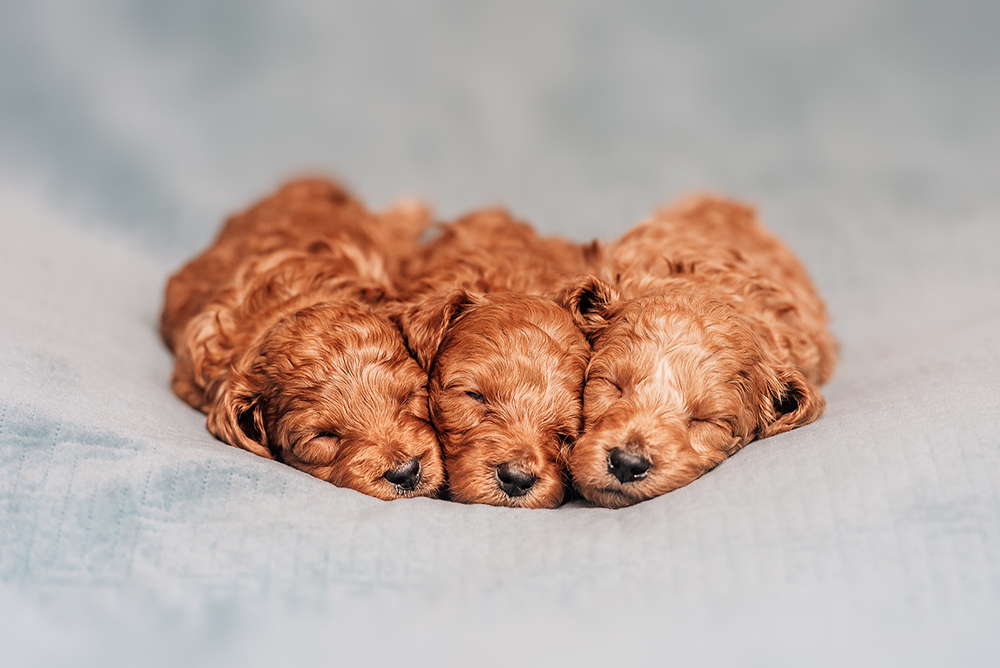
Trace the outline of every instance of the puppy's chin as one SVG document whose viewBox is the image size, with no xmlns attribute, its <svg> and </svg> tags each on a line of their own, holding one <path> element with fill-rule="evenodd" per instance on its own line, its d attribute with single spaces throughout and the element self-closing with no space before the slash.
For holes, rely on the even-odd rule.
<svg viewBox="0 0 1000 668">
<path fill-rule="evenodd" d="M 502 464 L 488 463 L 478 456 L 460 455 L 447 458 L 449 497 L 452 501 L 470 504 L 485 504 L 505 507 L 538 509 L 545 508 L 556 508 L 562 503 L 566 490 L 562 469 L 555 462 L 539 466 L 525 466 L 515 471 L 501 468 Z M 532 480 L 528 487 L 521 480 Z"/>
<path fill-rule="evenodd" d="M 584 491 L 578 487 L 578 490 L 587 500 L 595 505 L 611 509 L 617 509 L 627 507 L 638 503 L 652 497 L 637 497 L 623 493 L 621 490 L 603 489 L 590 489 Z"/>
</svg>

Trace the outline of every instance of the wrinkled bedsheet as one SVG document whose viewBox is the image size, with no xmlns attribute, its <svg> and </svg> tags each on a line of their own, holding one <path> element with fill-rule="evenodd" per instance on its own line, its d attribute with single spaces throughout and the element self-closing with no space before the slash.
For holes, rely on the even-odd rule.
<svg viewBox="0 0 1000 668">
<path fill-rule="evenodd" d="M 684 665 L 996 665 L 1000 658 L 1000 81 L 999 13 L 991 4 L 915 3 L 564 3 L 194 4 L 14 2 L 0 28 L 0 661 L 4 665 L 454 665 L 673 663 Z M 442 217 L 501 201 L 542 229 L 581 240 L 615 237 L 655 208 L 693 190 L 710 189 L 756 204 L 764 221 L 800 253 L 827 300 L 842 356 L 818 423 L 749 446 L 695 484 L 618 512 L 574 502 L 552 511 L 520 511 L 423 499 L 383 503 L 214 441 L 200 416 L 169 390 L 171 359 L 155 332 L 163 285 L 170 272 L 206 244 L 224 217 L 303 169 L 338 174 L 376 207 L 408 194 L 427 197 Z"/>
</svg>

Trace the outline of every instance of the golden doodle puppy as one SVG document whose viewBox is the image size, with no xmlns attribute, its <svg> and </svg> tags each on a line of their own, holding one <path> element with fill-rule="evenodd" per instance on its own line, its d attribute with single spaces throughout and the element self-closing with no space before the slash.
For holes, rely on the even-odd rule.
<svg viewBox="0 0 1000 668">
<path fill-rule="evenodd" d="M 404 274 L 410 290 L 396 307 L 395 316 L 415 357 L 429 373 L 430 414 L 443 447 L 450 498 L 455 501 L 532 508 L 553 508 L 560 504 L 566 492 L 565 458 L 569 446 L 580 434 L 583 380 L 589 346 L 567 311 L 545 296 L 569 275 L 581 273 L 587 261 L 585 249 L 561 240 L 539 238 L 528 225 L 515 221 L 502 209 L 477 212 L 442 228 L 442 232 L 407 264 Z"/>
<path fill-rule="evenodd" d="M 627 506 L 688 484 L 752 440 L 783 432 L 816 420 L 826 405 L 817 387 L 831 376 L 837 349 L 828 328 L 824 305 L 794 254 L 759 225 L 751 208 L 705 196 L 657 213 L 610 246 L 603 264 L 605 280 L 584 277 L 564 293 L 564 300 L 593 346 L 587 372 L 584 406 L 585 432 L 573 448 L 569 463 L 576 488 L 591 502 L 608 507 Z"/>
<path fill-rule="evenodd" d="M 292 466 L 327 481 L 383 499 L 437 495 L 445 480 L 439 445 L 427 414 L 427 375 L 411 357 L 396 326 L 379 309 L 378 305 L 392 289 L 391 272 L 411 250 L 428 220 L 425 210 L 406 205 L 381 215 L 373 215 L 336 184 L 320 179 L 294 181 L 248 210 L 229 219 L 213 244 L 168 280 L 160 334 L 176 356 L 172 384 L 175 394 L 192 406 L 207 413 L 208 431 L 227 443 Z"/>
</svg>

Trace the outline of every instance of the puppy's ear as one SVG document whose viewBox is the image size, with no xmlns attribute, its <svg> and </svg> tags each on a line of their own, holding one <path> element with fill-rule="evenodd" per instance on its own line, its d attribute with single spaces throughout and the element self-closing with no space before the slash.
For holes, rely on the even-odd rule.
<svg viewBox="0 0 1000 668">
<path fill-rule="evenodd" d="M 825 407 L 825 401 L 817 387 L 807 381 L 801 371 L 792 366 L 782 365 L 775 368 L 775 379 L 770 385 L 769 397 L 771 405 L 762 407 L 762 423 L 759 434 L 763 438 L 787 431 L 814 421 L 821 415 Z"/>
<path fill-rule="evenodd" d="M 174 339 L 175 355 L 175 366 L 172 378 L 172 388 L 177 395 L 192 406 L 200 410 L 206 410 L 211 403 L 211 395 L 216 387 L 225 379 L 233 352 L 232 338 L 229 333 L 234 329 L 232 310 L 222 304 L 213 304 L 191 319 L 180 336 Z"/>
<path fill-rule="evenodd" d="M 436 292 L 426 295 L 416 302 L 392 310 L 389 314 L 402 331 L 407 347 L 423 369 L 429 371 L 443 339 L 449 328 L 462 314 L 479 301 L 477 297 L 465 290 L 460 289 L 447 292 Z"/>
<path fill-rule="evenodd" d="M 264 403 L 260 392 L 252 387 L 253 383 L 250 376 L 235 371 L 218 393 L 215 401 L 208 410 L 207 422 L 208 430 L 216 437 L 231 445 L 244 449 L 262 457 L 273 459 L 277 458 L 269 445 L 264 420 Z"/>
<path fill-rule="evenodd" d="M 556 301 L 569 311 L 577 326 L 590 340 L 608 325 L 608 310 L 611 305 L 621 299 L 620 293 L 609 284 L 594 276 L 587 276 L 569 283 L 560 293 Z"/>
</svg>

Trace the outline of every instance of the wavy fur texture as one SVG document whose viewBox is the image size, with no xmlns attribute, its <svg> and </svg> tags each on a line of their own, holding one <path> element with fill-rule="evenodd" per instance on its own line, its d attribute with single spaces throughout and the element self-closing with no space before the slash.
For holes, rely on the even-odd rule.
<svg viewBox="0 0 1000 668">
<path fill-rule="evenodd" d="M 398 274 L 403 258 L 410 255 L 429 218 L 425 209 L 408 203 L 377 216 L 369 212 L 337 184 L 321 179 L 306 179 L 287 184 L 270 197 L 228 220 L 213 245 L 168 280 L 160 334 L 176 356 L 172 385 L 177 396 L 207 414 L 207 429 L 224 442 L 290 465 L 332 483 L 384 499 L 437 495 L 445 479 L 440 448 L 428 418 L 426 372 L 410 357 L 399 330 L 380 310 L 381 301 L 393 290 L 392 274 Z"/>
<path fill-rule="evenodd" d="M 659 211 L 607 247 L 543 237 L 502 209 L 481 210 L 439 227 L 431 242 L 417 243 L 430 222 L 427 210 L 410 203 L 375 216 L 334 183 L 316 179 L 293 182 L 227 223 L 214 244 L 170 279 L 161 325 L 162 336 L 175 353 L 174 392 L 207 415 L 209 430 L 226 442 L 380 498 L 438 494 L 445 485 L 451 500 L 534 509 L 559 506 L 571 482 L 586 499 L 608 508 L 630 505 L 686 485 L 750 442 L 812 422 L 825 408 L 819 386 L 831 375 L 837 354 L 822 301 L 795 255 L 757 222 L 753 209 L 715 197 L 698 197 Z"/>
<path fill-rule="evenodd" d="M 568 447 L 580 434 L 583 378 L 589 347 L 568 313 L 551 299 L 561 281 L 584 270 L 587 249 L 560 239 L 538 237 L 530 226 L 515 220 L 504 210 L 483 210 L 441 227 L 439 235 L 406 264 L 404 278 L 409 286 L 394 314 L 416 359 L 430 374 L 430 412 L 444 451 L 450 498 L 459 502 L 534 508 L 551 508 L 561 504 L 567 488 L 566 459 Z"/>
<path fill-rule="evenodd" d="M 836 346 L 828 329 L 824 305 L 796 257 L 757 222 L 752 209 L 716 197 L 699 197 L 660 211 L 610 246 L 600 263 L 600 277 L 580 278 L 561 297 L 592 344 L 584 401 L 585 432 L 572 449 L 570 466 L 576 488 L 590 501 L 610 508 L 630 505 L 686 485 L 754 439 L 781 433 L 818 419 L 825 405 L 817 386 L 829 378 L 836 360 Z"/>
</svg>

